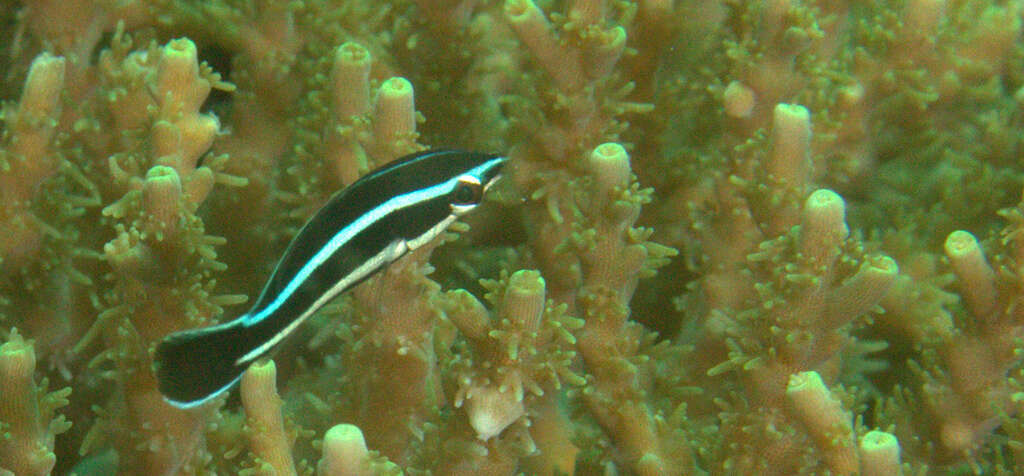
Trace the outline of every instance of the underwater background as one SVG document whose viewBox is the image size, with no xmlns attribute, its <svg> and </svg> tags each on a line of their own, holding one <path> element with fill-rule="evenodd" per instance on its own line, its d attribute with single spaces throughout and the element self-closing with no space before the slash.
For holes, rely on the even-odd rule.
<svg viewBox="0 0 1024 476">
<path fill-rule="evenodd" d="M 1024 2 L 983 0 L 831 1 L 791 0 L 477 0 L 351 1 L 0 0 L 0 475 L 367 474 L 839 475 L 1020 474 L 1024 459 L 1024 119 Z M 465 222 L 324 307 L 226 396 L 189 411 L 170 407 L 158 393 L 151 362 L 156 343 L 170 332 L 227 321 L 246 311 L 294 233 L 331 195 L 368 171 L 403 155 L 440 146 L 508 154 L 504 178 Z"/>
</svg>

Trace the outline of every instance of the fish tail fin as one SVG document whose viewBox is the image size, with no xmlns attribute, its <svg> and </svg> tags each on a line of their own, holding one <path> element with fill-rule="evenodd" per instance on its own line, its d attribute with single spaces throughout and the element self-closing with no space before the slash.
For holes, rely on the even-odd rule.
<svg viewBox="0 0 1024 476">
<path fill-rule="evenodd" d="M 221 325 L 172 333 L 158 344 L 154 361 L 159 390 L 170 404 L 182 408 L 189 408 L 202 404 L 224 392 L 236 383 L 248 367 L 249 362 L 238 364 L 238 359 L 252 349 L 251 330 L 239 319 Z"/>
</svg>

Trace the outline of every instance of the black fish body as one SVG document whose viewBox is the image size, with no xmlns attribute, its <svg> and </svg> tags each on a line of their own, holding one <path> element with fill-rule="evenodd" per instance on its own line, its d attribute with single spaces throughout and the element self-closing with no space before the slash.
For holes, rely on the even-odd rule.
<svg viewBox="0 0 1024 476">
<path fill-rule="evenodd" d="M 488 154 L 451 150 L 420 152 L 401 158 L 364 176 L 331 198 L 296 234 L 251 309 L 240 317 L 223 324 L 171 334 L 158 345 L 155 358 L 156 374 L 160 391 L 171 404 L 185 408 L 201 404 L 229 389 L 254 360 L 266 355 L 308 317 L 333 298 L 363 281 L 407 253 L 432 240 L 460 216 L 470 211 L 480 203 L 486 190 L 499 176 L 505 158 Z"/>
</svg>

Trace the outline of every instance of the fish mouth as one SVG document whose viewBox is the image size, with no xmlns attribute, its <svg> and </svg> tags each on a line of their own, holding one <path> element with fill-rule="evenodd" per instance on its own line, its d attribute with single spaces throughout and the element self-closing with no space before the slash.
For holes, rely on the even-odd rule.
<svg viewBox="0 0 1024 476">
<path fill-rule="evenodd" d="M 484 193 L 503 177 L 502 170 L 508 157 L 496 156 L 493 160 L 497 160 L 495 164 L 483 171 L 481 178 L 484 185 Z"/>
</svg>

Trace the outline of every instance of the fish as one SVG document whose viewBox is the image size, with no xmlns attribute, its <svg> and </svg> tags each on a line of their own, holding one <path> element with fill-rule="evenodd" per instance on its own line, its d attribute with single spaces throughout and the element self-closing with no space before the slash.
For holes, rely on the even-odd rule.
<svg viewBox="0 0 1024 476">
<path fill-rule="evenodd" d="M 367 174 L 334 195 L 298 232 L 287 247 L 256 301 L 248 311 L 233 320 L 203 328 L 180 331 L 168 335 L 157 345 L 154 356 L 154 370 L 159 390 L 167 402 L 176 407 L 189 408 L 201 405 L 226 392 L 239 381 L 250 364 L 267 355 L 315 312 L 334 298 L 364 281 L 408 253 L 430 242 L 459 218 L 479 206 L 487 191 L 500 177 L 506 158 L 496 154 L 445 149 L 424 151 L 405 156 Z"/>
</svg>

